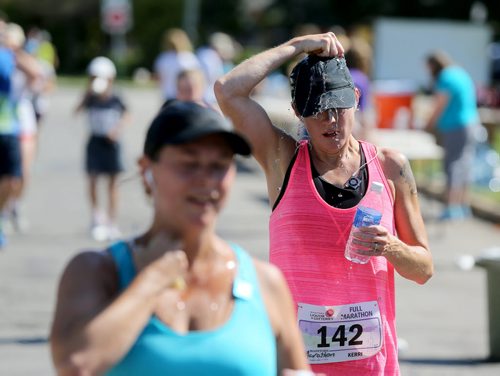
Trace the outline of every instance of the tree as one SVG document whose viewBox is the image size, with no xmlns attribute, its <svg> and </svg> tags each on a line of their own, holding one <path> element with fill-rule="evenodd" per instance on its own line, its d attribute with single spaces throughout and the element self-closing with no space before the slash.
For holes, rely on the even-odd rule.
<svg viewBox="0 0 500 376">
<path fill-rule="evenodd" d="M 339 25 L 347 29 L 359 23 L 370 24 L 373 19 L 380 16 L 422 18 L 443 18 L 461 20 L 469 19 L 470 7 L 475 0 L 353 0 L 349 1 L 331 0 L 272 0 L 255 2 L 251 0 L 198 0 L 201 10 L 198 19 L 196 45 L 202 44 L 210 33 L 216 31 L 224 31 L 234 36 L 244 45 L 256 48 L 262 48 L 279 43 L 289 38 L 298 24 L 315 23 L 325 30 L 334 25 Z M 90 59 L 98 54 L 108 54 L 109 38 L 100 28 L 100 0 L 0 0 L 0 7 L 9 15 L 11 20 L 27 27 L 34 25 L 47 29 L 52 35 L 54 43 L 58 49 L 61 63 L 60 71 L 70 73 L 82 71 Z M 153 61 L 160 49 L 161 36 L 166 28 L 182 26 L 185 0 L 132 0 L 134 19 L 134 27 L 127 35 L 131 50 L 130 63 L 132 68 L 139 65 L 151 68 Z M 488 9 L 490 23 L 500 31 L 500 0 L 482 0 Z"/>
</svg>

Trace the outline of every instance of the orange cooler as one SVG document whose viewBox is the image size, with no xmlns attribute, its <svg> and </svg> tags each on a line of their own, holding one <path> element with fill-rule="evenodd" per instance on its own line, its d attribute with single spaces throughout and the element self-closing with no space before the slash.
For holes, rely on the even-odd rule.
<svg viewBox="0 0 500 376">
<path fill-rule="evenodd" d="M 377 128 L 410 128 L 412 116 L 412 101 L 415 93 L 415 89 L 414 85 L 405 81 L 394 81 L 379 81 L 374 83 L 374 103 L 377 116 Z"/>
</svg>

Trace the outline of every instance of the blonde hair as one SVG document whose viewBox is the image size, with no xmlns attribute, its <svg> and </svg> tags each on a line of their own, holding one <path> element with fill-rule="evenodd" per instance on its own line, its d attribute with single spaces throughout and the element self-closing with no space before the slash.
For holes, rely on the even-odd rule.
<svg viewBox="0 0 500 376">
<path fill-rule="evenodd" d="M 8 23 L 5 29 L 5 39 L 8 44 L 13 48 L 17 48 L 16 49 L 20 48 L 24 45 L 25 39 L 25 34 L 21 26 L 15 23 Z"/>
<path fill-rule="evenodd" d="M 184 30 L 177 28 L 171 28 L 166 30 L 163 36 L 163 50 L 172 50 L 176 52 L 193 52 L 193 47 L 188 35 Z"/>
<path fill-rule="evenodd" d="M 223 60 L 228 61 L 232 61 L 238 53 L 240 53 L 241 48 L 235 40 L 229 35 L 225 33 L 221 32 L 215 32 L 209 36 L 209 43 L 219 54 Z"/>
<path fill-rule="evenodd" d="M 349 68 L 355 68 L 360 70 L 369 76 L 371 72 L 372 50 L 370 45 L 365 39 L 358 37 L 351 37 L 350 40 L 350 44 L 349 48 L 346 52 L 345 56 L 347 64 Z"/>
</svg>

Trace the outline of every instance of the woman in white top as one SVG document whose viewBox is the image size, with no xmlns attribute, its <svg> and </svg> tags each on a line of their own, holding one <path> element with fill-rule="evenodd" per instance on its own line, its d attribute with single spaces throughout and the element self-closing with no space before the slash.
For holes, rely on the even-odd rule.
<svg viewBox="0 0 500 376">
<path fill-rule="evenodd" d="M 164 51 L 155 59 L 154 66 L 155 78 L 158 80 L 163 100 L 172 99 L 176 97 L 176 81 L 178 73 L 183 70 L 194 69 L 202 69 L 196 56 L 193 52 L 193 48 L 188 36 L 182 29 L 172 28 L 166 31 L 163 38 L 163 47 Z"/>
</svg>

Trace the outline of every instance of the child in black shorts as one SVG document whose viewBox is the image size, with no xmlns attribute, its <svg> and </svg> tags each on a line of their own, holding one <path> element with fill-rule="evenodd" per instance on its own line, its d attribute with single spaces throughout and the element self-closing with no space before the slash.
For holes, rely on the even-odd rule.
<svg viewBox="0 0 500 376">
<path fill-rule="evenodd" d="M 121 98 L 113 90 L 113 82 L 116 76 L 116 69 L 112 61 L 105 57 L 95 57 L 88 66 L 89 84 L 80 103 L 75 112 L 85 110 L 87 114 L 90 133 L 86 148 L 85 168 L 88 177 L 90 202 L 92 212 L 91 235 L 95 240 L 102 241 L 115 239 L 121 235 L 116 222 L 118 197 L 117 177 L 123 170 L 121 155 L 120 137 L 128 117 L 127 110 Z M 98 202 L 97 182 L 99 177 L 103 177 L 108 180 L 107 188 L 108 198 L 108 209 L 105 215 L 99 207 Z"/>
</svg>

